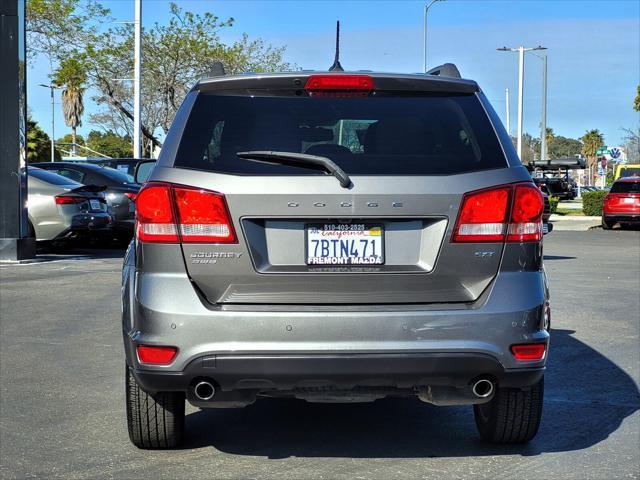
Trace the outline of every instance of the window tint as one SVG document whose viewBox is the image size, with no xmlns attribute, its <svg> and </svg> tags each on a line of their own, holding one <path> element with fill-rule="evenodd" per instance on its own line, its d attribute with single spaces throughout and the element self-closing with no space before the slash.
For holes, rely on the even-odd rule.
<svg viewBox="0 0 640 480">
<path fill-rule="evenodd" d="M 324 174 L 301 168 L 253 162 L 237 158 L 236 152 L 254 150 L 283 151 L 327 156 L 351 174 L 421 175 L 461 173 L 503 167 L 507 165 L 496 135 L 482 106 L 475 95 L 443 96 L 338 98 L 218 96 L 200 93 L 194 105 L 179 145 L 175 166 L 229 173 L 255 175 Z"/>
<path fill-rule="evenodd" d="M 130 175 L 124 171 L 115 169 L 108 167 L 102 167 L 98 173 L 107 177 L 112 180 L 116 182 L 125 184 L 128 183 L 134 183 L 134 179 L 132 175 Z"/>
<path fill-rule="evenodd" d="M 640 193 L 640 181 L 635 182 L 615 182 L 612 186 L 610 192 L 613 193 Z"/>
<path fill-rule="evenodd" d="M 84 178 L 85 174 L 77 170 L 61 168 L 57 170 L 49 170 L 53 171 L 59 175 L 63 176 L 70 179 L 80 183 L 83 183 Z"/>
<path fill-rule="evenodd" d="M 81 186 L 81 184 L 75 181 L 52 172 L 33 167 L 28 167 L 28 175 L 32 176 L 44 182 L 55 185 L 64 186 Z"/>
</svg>

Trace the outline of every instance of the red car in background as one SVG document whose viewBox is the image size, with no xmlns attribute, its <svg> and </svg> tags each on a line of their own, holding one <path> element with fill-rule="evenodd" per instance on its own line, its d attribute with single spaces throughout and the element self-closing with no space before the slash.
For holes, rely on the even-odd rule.
<svg viewBox="0 0 640 480">
<path fill-rule="evenodd" d="M 615 223 L 619 223 L 622 228 L 635 224 L 636 225 L 640 224 L 640 176 L 621 178 L 614 182 L 609 193 L 604 199 L 602 219 L 602 225 L 603 229 L 611 229 Z"/>
</svg>

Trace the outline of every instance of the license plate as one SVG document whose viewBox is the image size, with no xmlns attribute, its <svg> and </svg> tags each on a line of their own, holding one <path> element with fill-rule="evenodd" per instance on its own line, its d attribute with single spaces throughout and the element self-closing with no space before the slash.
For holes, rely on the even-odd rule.
<svg viewBox="0 0 640 480">
<path fill-rule="evenodd" d="M 636 203 L 635 202 L 636 199 L 632 197 L 625 197 L 627 198 L 623 198 L 623 203 L 630 204 Z"/>
<path fill-rule="evenodd" d="M 306 247 L 307 257 L 306 264 L 311 265 L 384 265 L 384 233 L 382 225 L 356 224 L 324 224 L 306 226 Z"/>
<path fill-rule="evenodd" d="M 98 200 L 94 199 L 90 199 L 90 205 L 92 210 L 102 210 L 102 203 Z"/>
</svg>

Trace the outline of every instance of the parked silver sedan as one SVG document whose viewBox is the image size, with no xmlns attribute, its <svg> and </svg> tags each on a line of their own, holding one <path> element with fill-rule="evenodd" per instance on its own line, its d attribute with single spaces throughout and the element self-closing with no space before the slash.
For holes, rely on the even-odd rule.
<svg viewBox="0 0 640 480">
<path fill-rule="evenodd" d="M 107 211 L 107 206 L 102 187 L 84 185 L 54 173 L 33 167 L 28 167 L 28 209 L 29 227 L 33 236 L 39 241 L 60 241 L 70 239 L 85 234 L 97 234 L 110 231 L 113 222 L 111 216 Z"/>
</svg>

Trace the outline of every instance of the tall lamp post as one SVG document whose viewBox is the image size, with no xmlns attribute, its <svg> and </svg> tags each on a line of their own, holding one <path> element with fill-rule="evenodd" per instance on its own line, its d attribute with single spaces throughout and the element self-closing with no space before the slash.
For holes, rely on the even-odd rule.
<svg viewBox="0 0 640 480">
<path fill-rule="evenodd" d="M 445 0 L 431 0 L 430 2 L 425 4 L 424 8 L 423 43 L 423 72 L 426 73 L 427 71 L 427 20 L 428 12 L 431 6 L 435 3 L 441 1 Z"/>
<path fill-rule="evenodd" d="M 39 86 L 51 89 L 50 90 L 51 102 L 51 154 L 50 161 L 53 162 L 55 161 L 55 109 L 54 89 L 62 89 L 62 87 L 59 87 L 53 84 L 39 84 Z"/>
<path fill-rule="evenodd" d="M 523 97 L 524 75 L 524 56 L 525 52 L 537 50 L 546 50 L 546 47 L 538 46 L 529 48 L 521 46 L 517 48 L 511 48 L 503 47 L 496 49 L 499 51 L 514 52 L 518 52 L 519 54 L 518 98 L 517 138 L 517 151 L 518 155 L 522 160 L 522 146 L 523 124 Z"/>
<path fill-rule="evenodd" d="M 133 158 L 141 158 L 141 95 L 140 81 L 141 77 L 141 0 L 135 0 L 134 9 L 135 9 L 134 18 L 134 108 L 133 131 Z"/>
</svg>

